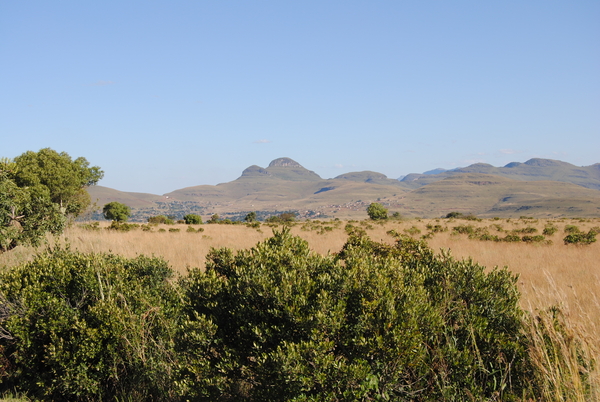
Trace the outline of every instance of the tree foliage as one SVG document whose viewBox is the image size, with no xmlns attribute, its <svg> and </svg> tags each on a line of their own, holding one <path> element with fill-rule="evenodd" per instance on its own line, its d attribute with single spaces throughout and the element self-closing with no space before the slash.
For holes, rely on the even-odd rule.
<svg viewBox="0 0 600 402">
<path fill-rule="evenodd" d="M 183 217 L 183 219 L 187 225 L 191 225 L 189 224 L 202 224 L 202 218 L 200 215 L 194 214 L 188 214 Z"/>
<path fill-rule="evenodd" d="M 131 210 L 130 207 L 124 204 L 115 201 L 105 204 L 103 208 L 103 214 L 106 219 L 111 220 L 117 222 L 126 222 L 131 214 Z"/>
<path fill-rule="evenodd" d="M 372 203 L 368 206 L 367 211 L 367 213 L 370 219 L 375 220 L 384 220 L 388 218 L 388 211 L 382 204 L 378 203 Z"/>
<path fill-rule="evenodd" d="M 59 205 L 62 212 L 74 216 L 81 214 L 90 204 L 90 198 L 85 188 L 95 184 L 103 177 L 103 171 L 97 166 L 90 167 L 88 161 L 82 156 L 74 160 L 65 152 L 57 152 L 49 148 L 44 148 L 37 152 L 28 151 L 14 159 L 16 170 L 14 177 L 15 183 L 21 188 L 39 186 L 47 188 L 51 201 Z"/>
<path fill-rule="evenodd" d="M 65 153 L 59 153 L 48 148 L 36 152 L 29 151 L 12 160 L 7 158 L 0 159 L 0 252 L 8 251 L 19 245 L 37 245 L 43 240 L 46 233 L 59 234 L 64 228 L 67 216 L 76 216 L 89 206 L 90 200 L 85 187 L 96 183 L 102 176 L 102 171 L 97 167 L 90 167 L 85 158 L 78 158 L 74 161 Z"/>
</svg>

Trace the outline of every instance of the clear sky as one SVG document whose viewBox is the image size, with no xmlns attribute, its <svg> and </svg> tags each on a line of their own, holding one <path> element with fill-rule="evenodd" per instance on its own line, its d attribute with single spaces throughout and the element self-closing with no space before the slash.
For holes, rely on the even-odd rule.
<svg viewBox="0 0 600 402">
<path fill-rule="evenodd" d="M 481 161 L 497 166 L 534 157 L 557 159 L 582 166 L 600 162 L 600 2 L 596 0 L 410 1 L 309 1 L 199 1 L 38 1 L 0 1 L 0 156 L 14 157 L 26 151 L 48 147 L 84 158 L 106 171 L 100 184 L 120 190 L 161 194 L 184 187 L 235 180 L 250 164 L 265 167 L 275 158 L 288 156 L 327 179 L 350 171 L 373 170 L 393 178 L 440 167 L 450 169 Z"/>
</svg>

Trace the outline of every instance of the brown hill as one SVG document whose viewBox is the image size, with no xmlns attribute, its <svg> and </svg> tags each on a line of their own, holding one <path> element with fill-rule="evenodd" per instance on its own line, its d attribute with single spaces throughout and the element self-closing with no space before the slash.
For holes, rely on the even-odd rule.
<svg viewBox="0 0 600 402">
<path fill-rule="evenodd" d="M 88 189 L 93 200 L 98 199 L 97 204 L 101 206 L 110 201 L 122 202 L 135 209 L 136 219 L 142 220 L 149 215 L 168 214 L 181 217 L 186 213 L 199 213 L 206 217 L 216 213 L 223 215 L 255 211 L 299 211 L 301 217 L 326 216 L 344 218 L 365 218 L 367 204 L 377 201 L 406 216 L 439 217 L 453 211 L 472 213 L 483 216 L 500 216 L 504 217 L 525 215 L 540 216 L 600 216 L 600 191 L 561 181 L 538 180 L 541 176 L 537 175 L 533 181 L 517 180 L 503 176 L 469 172 L 457 172 L 444 176 L 447 172 L 435 175 L 438 179 L 412 190 L 403 188 L 401 182 L 391 179 L 380 173 L 368 171 L 348 173 L 326 180 L 289 158 L 280 158 L 271 162 L 267 168 L 254 165 L 244 170 L 239 178 L 230 182 L 216 185 L 201 185 L 180 189 L 161 196 L 149 194 L 120 192 L 99 186 Z M 528 161 L 528 166 L 543 169 L 546 160 Z M 485 169 L 495 171 L 493 166 L 479 164 L 469 167 L 473 171 Z M 551 161 L 550 167 L 562 166 Z"/>
</svg>

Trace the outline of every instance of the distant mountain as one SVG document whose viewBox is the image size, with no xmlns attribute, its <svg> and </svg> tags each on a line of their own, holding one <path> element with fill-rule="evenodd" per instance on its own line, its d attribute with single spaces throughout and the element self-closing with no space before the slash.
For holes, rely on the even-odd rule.
<svg viewBox="0 0 600 402">
<path fill-rule="evenodd" d="M 373 171 L 351 172 L 326 180 L 289 158 L 277 158 L 265 168 L 255 165 L 246 168 L 236 180 L 216 185 L 200 185 L 180 189 L 161 196 L 149 194 L 123 192 L 93 185 L 88 191 L 99 207 L 110 201 L 121 201 L 135 209 L 135 218 L 142 221 L 148 216 L 160 214 L 182 216 L 186 213 L 198 213 L 206 217 L 215 214 L 239 214 L 250 211 L 297 211 L 303 217 L 329 216 L 344 219 L 366 217 L 366 205 L 374 201 L 381 202 L 393 212 L 397 211 L 406 216 L 439 217 L 451 211 L 469 212 L 484 216 L 512 216 L 529 215 L 541 217 L 552 216 L 600 216 L 600 164 L 579 168 L 564 162 L 542 159 L 532 159 L 524 163 L 514 162 L 500 168 L 481 163 L 450 171 L 438 169 L 422 174 L 412 174 L 399 181 Z"/>
<path fill-rule="evenodd" d="M 429 172 L 421 174 L 409 174 L 402 178 L 401 183 L 408 188 L 418 188 L 427 185 L 454 175 L 468 173 L 478 173 L 495 175 L 516 180 L 527 181 L 549 180 L 572 183 L 585 187 L 593 189 L 600 190 L 600 163 L 589 166 L 579 167 L 562 161 L 547 159 L 534 158 L 529 160 L 524 163 L 512 162 L 503 167 L 495 167 L 489 164 L 483 163 L 478 163 L 462 168 L 432 174 Z"/>
</svg>

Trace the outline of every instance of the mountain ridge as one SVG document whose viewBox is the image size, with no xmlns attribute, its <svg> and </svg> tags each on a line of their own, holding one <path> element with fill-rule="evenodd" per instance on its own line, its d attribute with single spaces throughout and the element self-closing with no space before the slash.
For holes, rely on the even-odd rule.
<svg viewBox="0 0 600 402">
<path fill-rule="evenodd" d="M 255 164 L 245 168 L 237 179 L 216 185 L 200 185 L 183 188 L 161 195 L 122 192 L 99 186 L 88 188 L 89 193 L 99 206 L 111 201 L 118 201 L 151 215 L 164 210 L 179 214 L 185 211 L 204 214 L 241 213 L 245 211 L 278 211 L 287 210 L 302 211 L 299 216 L 337 216 L 341 218 L 354 218 L 365 215 L 366 205 L 377 200 L 392 210 L 407 216 L 438 217 L 455 210 L 483 215 L 494 214 L 513 216 L 526 210 L 541 216 L 564 216 L 568 215 L 589 216 L 600 216 L 600 164 L 579 168 L 565 162 L 535 158 L 523 163 L 513 162 L 501 168 L 479 163 L 463 168 L 435 173 L 439 168 L 426 174 L 411 174 L 401 181 L 389 178 L 384 174 L 372 171 L 349 172 L 327 180 L 290 158 L 276 158 L 265 169 Z M 577 181 L 587 183 L 591 188 L 582 187 Z M 547 177 L 557 177 L 564 180 L 548 180 Z M 598 189 L 594 189 L 597 174 Z M 511 175 L 507 171 L 517 172 Z"/>
</svg>

